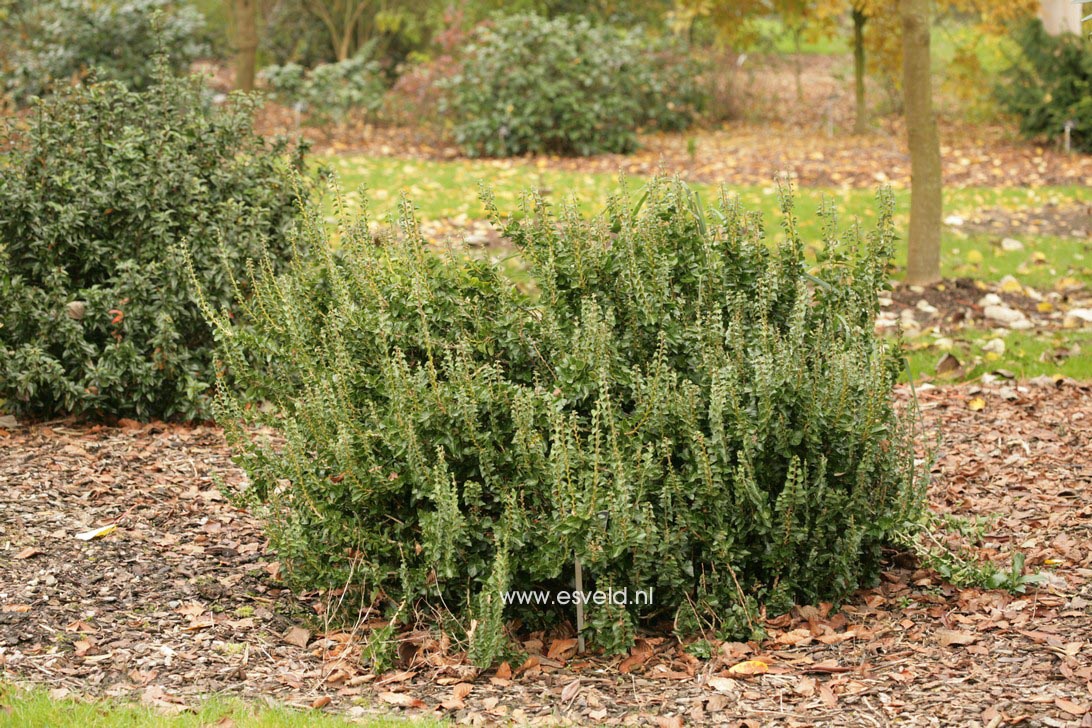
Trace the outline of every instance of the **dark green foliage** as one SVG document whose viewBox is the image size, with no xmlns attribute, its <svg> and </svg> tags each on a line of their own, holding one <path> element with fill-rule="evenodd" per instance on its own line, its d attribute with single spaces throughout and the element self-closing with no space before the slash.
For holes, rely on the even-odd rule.
<svg viewBox="0 0 1092 728">
<path fill-rule="evenodd" d="M 727 198 L 708 215 L 684 185 L 659 179 L 636 203 L 626 195 L 590 222 L 568 206 L 557 216 L 537 197 L 505 229 L 525 263 L 538 296 L 525 298 L 489 264 L 464 257 L 439 255 L 426 248 L 407 202 L 398 225 L 374 238 L 365 220 L 341 230 L 338 254 L 329 251 L 320 222 L 312 220 L 307 247 L 328 251 L 319 274 L 300 263 L 289 276 L 259 275 L 253 301 L 243 304 L 255 326 L 243 330 L 211 310 L 236 381 L 264 391 L 269 406 L 249 407 L 225 386 L 218 400 L 220 417 L 270 521 L 270 535 L 293 579 L 308 586 L 352 584 L 411 615 L 421 600 L 471 617 L 470 656 L 485 665 L 503 649 L 504 590 L 569 588 L 574 555 L 581 559 L 588 588 L 654 589 L 652 606 L 588 606 L 591 637 L 605 649 L 625 649 L 641 620 L 673 619 L 681 633 L 710 629 L 732 637 L 755 635 L 758 603 L 783 611 L 795 601 L 838 600 L 876 577 L 881 546 L 922 507 L 924 483 L 914 465 L 909 419 L 898 416 L 891 397 L 901 358 L 898 348 L 874 334 L 874 322 L 893 242 L 890 195 L 881 196 L 879 228 L 861 243 L 852 229 L 839 243 L 834 212 L 826 208 L 825 250 L 817 264 L 806 262 L 788 198 L 784 201 L 786 242 L 773 251 L 765 241 L 760 217 Z M 267 426 L 279 435 L 276 443 L 253 437 L 252 423 Z"/>
<path fill-rule="evenodd" d="M 380 63 L 371 57 L 375 43 L 367 45 L 351 58 L 335 63 L 322 63 L 308 70 L 296 63 L 268 66 L 262 70 L 261 76 L 279 100 L 286 105 L 300 104 L 311 120 L 320 124 L 330 122 L 343 123 L 351 112 L 358 110 L 374 113 L 381 107 L 386 89 Z"/>
<path fill-rule="evenodd" d="M 194 303 L 180 244 L 187 243 L 207 296 L 224 306 L 236 296 L 229 275 L 244 277 L 246 264 L 265 244 L 277 255 L 286 255 L 287 233 L 298 218 L 293 167 L 283 142 L 270 146 L 251 131 L 252 99 L 236 96 L 221 110 L 209 105 L 200 78 L 180 79 L 163 72 L 157 85 L 139 94 L 113 82 L 77 87 L 47 98 L 28 118 L 29 128 L 19 132 L 9 127 L 0 137 L 0 149 L 12 147 L 0 160 L 0 392 L 6 410 L 39 418 L 67 413 L 189 419 L 206 413 L 202 396 L 213 382 L 211 331 Z"/>
<path fill-rule="evenodd" d="M 1071 143 L 1073 149 L 1092 153 L 1092 44 L 1084 37 L 1068 34 L 1053 36 L 1047 34 L 1040 20 L 1034 20 L 1016 32 L 1014 36 L 1022 51 L 1021 57 L 1006 71 L 1003 82 L 996 87 L 995 93 L 1002 108 L 1019 119 L 1021 133 L 1029 137 L 1047 137 L 1053 140 L 1061 139 L 1067 121 L 1072 122 Z"/>
<path fill-rule="evenodd" d="M 50 91 L 56 83 L 66 84 L 74 78 L 81 78 L 94 67 L 98 80 L 117 80 L 134 90 L 143 89 L 153 82 L 157 56 L 166 55 L 174 71 L 182 71 L 208 48 L 203 40 L 204 20 L 199 12 L 187 4 L 165 0 L 47 0 L 16 6 L 17 16 L 7 22 L 13 30 L 12 46 L 5 50 L 9 54 L 6 84 L 8 90 L 18 101 Z"/>
<path fill-rule="evenodd" d="M 648 40 L 641 31 L 591 24 L 587 19 L 563 17 L 549 20 L 533 14 L 507 16 L 479 29 L 473 44 L 467 49 L 461 72 L 449 82 L 447 103 L 455 118 L 455 137 L 468 154 L 503 157 L 531 153 L 587 155 L 603 152 L 627 153 L 636 147 L 636 130 L 649 126 L 675 130 L 687 127 L 704 102 L 696 65 L 688 61 L 681 49 Z"/>
</svg>

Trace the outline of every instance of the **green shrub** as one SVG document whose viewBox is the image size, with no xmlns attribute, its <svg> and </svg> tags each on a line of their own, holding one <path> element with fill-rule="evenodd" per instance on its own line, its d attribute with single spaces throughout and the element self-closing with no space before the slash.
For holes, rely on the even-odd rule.
<svg viewBox="0 0 1092 728">
<path fill-rule="evenodd" d="M 40 418 L 69 413 L 84 415 L 186 418 L 201 416 L 207 408 L 202 396 L 214 381 L 211 351 L 212 333 L 194 303 L 180 244 L 187 243 L 207 296 L 223 305 L 235 297 L 230 275 L 244 277 L 246 260 L 257 256 L 262 245 L 283 256 L 298 213 L 292 167 L 301 165 L 302 149 L 292 163 L 284 141 L 269 145 L 251 131 L 252 99 L 234 96 L 222 110 L 210 106 L 200 78 L 179 79 L 162 70 L 157 86 L 136 93 L 115 82 L 85 85 L 47 97 L 29 117 L 30 127 L 21 131 L 9 126 L 0 136 L 0 149 L 11 148 L 0 160 L 0 385 L 0 397 L 9 411 Z"/>
<path fill-rule="evenodd" d="M 373 114 L 381 107 L 386 89 L 379 62 L 370 58 L 374 44 L 369 44 L 353 57 L 336 63 L 326 63 L 307 69 L 295 63 L 269 66 L 262 70 L 261 76 L 279 100 L 286 105 L 301 104 L 313 121 L 343 123 L 352 111 L 361 109 Z"/>
<path fill-rule="evenodd" d="M 1022 51 L 1021 55 L 1004 74 L 1004 81 L 995 88 L 995 95 L 1004 109 L 1018 118 L 1021 132 L 1028 137 L 1046 137 L 1056 140 L 1062 136 L 1067 122 L 1072 122 L 1071 148 L 1092 153 L 1092 45 L 1084 37 L 1068 34 L 1053 36 L 1047 34 L 1039 20 L 1034 20 L 1016 32 L 1015 37 Z"/>
<path fill-rule="evenodd" d="M 267 406 L 250 408 L 225 386 L 218 397 L 218 415 L 251 481 L 249 493 L 269 518 L 269 533 L 292 580 L 312 587 L 350 584 L 410 615 L 421 601 L 471 617 L 470 656 L 483 665 L 497 656 L 505 617 L 541 620 L 541 610 L 505 608 L 500 594 L 508 589 L 558 589 L 570 578 L 575 554 L 594 588 L 654 589 L 652 606 L 588 606 L 591 635 L 606 650 L 625 649 L 639 622 L 673 618 L 680 633 L 710 628 L 732 638 L 755 634 L 758 602 L 780 611 L 797 601 L 838 600 L 877 576 L 881 546 L 923 503 L 923 481 L 915 470 L 909 419 L 898 415 L 891 399 L 902 355 L 873 331 L 878 299 L 892 247 L 891 197 L 881 197 L 879 227 L 862 244 L 850 233 L 837 243 L 833 212 L 826 209 L 828 247 L 810 273 L 787 198 L 784 207 L 788 241 L 774 251 L 764 242 L 760 215 L 745 212 L 731 199 L 707 216 L 685 185 L 659 180 L 636 205 L 625 195 L 590 222 L 569 206 L 558 216 L 534 197 L 505 231 L 526 264 L 537 295 L 528 299 L 486 262 L 427 250 L 406 202 L 397 228 L 373 235 L 366 220 L 342 228 L 338 253 L 332 253 L 317 219 L 309 227 L 308 248 L 328 251 L 318 273 L 299 264 L 289 276 L 258 275 L 252 302 L 239 302 L 255 325 L 247 330 L 208 309 L 224 342 L 227 368 L 240 384 L 262 389 Z M 254 439 L 252 424 L 272 428 L 277 440 Z"/>
<path fill-rule="evenodd" d="M 470 155 L 509 156 L 530 153 L 589 155 L 602 152 L 626 153 L 636 148 L 636 131 L 651 125 L 673 130 L 687 127 L 703 102 L 697 67 L 669 45 L 648 41 L 640 31 L 591 24 L 587 19 L 562 17 L 550 20 L 527 14 L 508 16 L 478 30 L 474 43 L 467 49 L 462 69 L 446 86 L 446 104 L 453 113 L 455 139 Z"/>
<path fill-rule="evenodd" d="M 8 22 L 17 28 L 9 54 L 6 84 L 9 92 L 18 100 L 50 91 L 54 85 L 83 77 L 94 67 L 98 80 L 117 80 L 135 90 L 144 89 L 154 80 L 156 57 L 166 54 L 174 71 L 181 71 L 208 49 L 204 39 L 204 19 L 192 6 L 167 0 L 48 0 L 17 7 L 18 17 Z"/>
</svg>

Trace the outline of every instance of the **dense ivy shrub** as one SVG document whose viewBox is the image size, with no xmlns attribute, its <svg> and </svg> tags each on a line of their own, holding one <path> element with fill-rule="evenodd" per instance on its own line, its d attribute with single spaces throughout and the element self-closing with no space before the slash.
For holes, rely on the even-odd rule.
<svg viewBox="0 0 1092 728">
<path fill-rule="evenodd" d="M 312 120 L 319 123 L 333 122 L 342 123 L 352 111 L 359 110 L 375 113 L 381 107 L 386 89 L 380 63 L 372 58 L 373 43 L 349 59 L 334 63 L 324 63 L 308 69 L 296 63 L 269 66 L 262 70 L 261 76 L 277 98 L 287 105 L 300 104 Z"/>
<path fill-rule="evenodd" d="M 838 243 L 834 213 L 826 209 L 826 247 L 817 264 L 806 262 L 788 199 L 785 203 L 786 241 L 773 251 L 764 239 L 761 218 L 728 199 L 707 215 L 683 184 L 655 181 L 638 205 L 624 195 L 601 218 L 586 221 L 570 206 L 557 215 L 540 199 L 530 199 L 521 219 L 505 228 L 526 264 L 537 295 L 525 298 L 487 262 L 429 251 L 406 203 L 398 227 L 373 236 L 366 220 L 343 227 L 338 255 L 328 251 L 320 273 L 299 264 L 292 275 L 258 275 L 252 302 L 241 302 L 255 326 L 247 331 L 209 309 L 226 347 L 227 368 L 240 382 L 263 388 L 267 406 L 250 408 L 225 386 L 218 399 L 220 418 L 250 478 L 250 495 L 266 507 L 273 542 L 292 577 L 302 584 L 361 586 L 370 598 L 402 607 L 403 618 L 423 602 L 469 615 L 471 657 L 482 664 L 496 657 L 506 617 L 542 615 L 503 607 L 504 590 L 565 588 L 576 556 L 595 589 L 654 589 L 652 606 L 589 605 L 591 636 L 605 649 L 624 649 L 642 620 L 673 619 L 680 633 L 710 628 L 732 638 L 755 634 L 757 604 L 783 611 L 795 601 L 837 600 L 877 576 L 881 545 L 918 512 L 924 484 L 915 469 L 909 424 L 891 401 L 901 356 L 896 346 L 874 334 L 874 321 L 893 241 L 890 196 L 881 198 L 879 227 L 861 243 L 851 231 Z M 329 251 L 316 219 L 306 245 Z M 275 441 L 254 437 L 254 424 L 278 433 Z"/>
<path fill-rule="evenodd" d="M 163 70 L 156 85 L 136 93 L 115 82 L 85 85 L 47 97 L 29 117 L 29 129 L 7 128 L 0 138 L 0 171 L 0 394 L 5 410 L 40 418 L 72 412 L 79 415 L 191 418 L 205 413 L 203 395 L 212 385 L 212 333 L 193 301 L 181 245 L 188 246 L 206 296 L 225 305 L 236 295 L 230 276 L 244 277 L 245 263 L 264 246 L 283 256 L 298 215 L 293 166 L 300 167 L 302 149 L 292 161 L 284 142 L 268 144 L 251 130 L 252 99 L 234 96 L 223 109 L 210 106 L 201 78 L 175 78 Z"/>
<path fill-rule="evenodd" d="M 527 153 L 553 153 L 565 155 L 589 155 L 601 152 L 630 152 L 636 147 L 636 130 L 647 125 L 676 130 L 689 126 L 703 102 L 702 86 L 696 81 L 699 70 L 680 49 L 647 40 L 643 32 L 590 23 L 587 19 L 563 17 L 551 19 L 529 14 L 507 16 L 480 28 L 465 55 L 461 72 L 448 82 L 446 103 L 454 117 L 454 137 L 469 155 L 509 156 Z"/>
<path fill-rule="evenodd" d="M 1085 38 L 1070 34 L 1051 36 L 1044 29 L 1040 20 L 1033 20 L 1014 34 L 1022 53 L 1005 74 L 1004 81 L 996 87 L 995 94 L 1002 107 L 1019 119 L 1021 132 L 1030 137 L 1061 138 L 1067 122 L 1072 122 L 1071 148 L 1092 153 L 1092 45 Z"/>
<path fill-rule="evenodd" d="M 145 88 L 153 81 L 157 59 L 165 54 L 175 71 L 184 70 L 206 50 L 203 16 L 192 6 L 170 0 L 48 0 L 16 6 L 16 16 L 7 22 L 15 31 L 7 52 L 6 87 L 18 101 L 50 91 L 54 85 L 83 77 L 93 68 L 99 80 L 117 80 L 136 90 Z"/>
</svg>

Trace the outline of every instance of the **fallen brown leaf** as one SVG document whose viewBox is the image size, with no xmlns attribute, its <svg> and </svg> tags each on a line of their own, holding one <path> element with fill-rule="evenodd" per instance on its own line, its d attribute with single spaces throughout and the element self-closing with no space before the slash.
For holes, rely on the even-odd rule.
<svg viewBox="0 0 1092 728">
<path fill-rule="evenodd" d="M 970 632 L 949 630 L 945 629 L 939 629 L 935 632 L 938 643 L 943 647 L 948 647 L 954 645 L 971 645 L 979 639 L 979 635 Z"/>
<path fill-rule="evenodd" d="M 289 644 L 297 646 L 305 649 L 311 638 L 311 634 L 309 630 L 300 627 L 292 626 L 284 636 L 284 641 Z"/>
<path fill-rule="evenodd" d="M 407 693 L 383 692 L 378 696 L 380 700 L 394 706 L 406 708 L 422 708 L 425 704 L 421 700 Z"/>
<path fill-rule="evenodd" d="M 767 663 L 761 660 L 754 659 L 741 662 L 728 668 L 728 673 L 732 675 L 743 676 L 752 676 L 766 673 L 770 670 Z"/>
</svg>

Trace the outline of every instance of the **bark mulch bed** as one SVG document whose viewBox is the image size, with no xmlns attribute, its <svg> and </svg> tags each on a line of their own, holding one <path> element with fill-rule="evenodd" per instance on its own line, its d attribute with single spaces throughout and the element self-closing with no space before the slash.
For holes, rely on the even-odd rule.
<svg viewBox="0 0 1092 728">
<path fill-rule="evenodd" d="M 1049 569 L 1048 582 L 1023 594 L 956 588 L 895 558 L 876 587 L 862 591 L 838 612 L 822 604 L 768 620 L 769 641 L 712 645 L 712 660 L 693 658 L 667 635 L 645 635 L 628 656 L 575 656 L 573 640 L 554 635 L 523 635 L 528 661 L 479 674 L 425 632 L 404 635 L 399 668 L 375 677 L 359 661 L 368 622 L 353 631 L 323 629 L 331 595 L 293 594 L 279 581 L 279 566 L 253 517 L 231 505 L 219 491 L 242 483 L 216 428 L 122 422 L 115 428 L 58 422 L 26 427 L 0 420 L 0 677 L 79 694 L 136 697 L 165 709 L 180 709 L 213 692 L 361 715 L 391 711 L 448 717 L 466 723 L 578 723 L 680 725 L 1092 725 L 1092 457 L 1092 386 L 1047 382 L 991 386 L 967 385 L 918 389 L 927 427 L 945 435 L 930 495 L 935 510 L 994 517 L 978 550 L 1001 561 L 1012 548 L 1025 552 L 1029 570 Z M 764 674 L 746 675 L 739 665 L 757 657 L 769 666 Z M 76 536 L 115 522 L 116 530 L 88 541 Z"/>
</svg>

